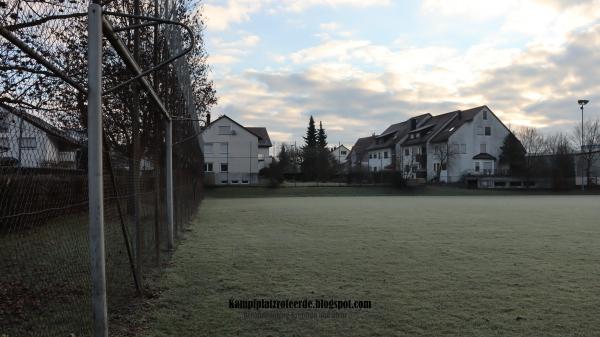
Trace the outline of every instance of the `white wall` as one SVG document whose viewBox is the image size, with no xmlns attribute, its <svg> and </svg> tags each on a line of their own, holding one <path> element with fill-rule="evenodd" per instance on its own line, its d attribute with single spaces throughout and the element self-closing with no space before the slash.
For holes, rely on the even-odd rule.
<svg viewBox="0 0 600 337">
<path fill-rule="evenodd" d="M 218 120 L 212 124 L 202 132 L 202 140 L 204 144 L 204 151 L 205 163 L 213 163 L 213 172 L 206 172 L 207 177 L 213 176 L 215 184 L 241 183 L 246 180 L 249 183 L 257 183 L 259 167 L 258 160 L 258 137 L 238 125 L 226 117 Z M 219 126 L 230 126 L 232 133 L 228 134 L 219 134 Z M 228 164 L 228 172 L 222 172 L 221 170 L 221 164 Z M 212 151 L 209 151 L 212 146 Z"/>
<path fill-rule="evenodd" d="M 341 145 L 341 146 L 334 149 L 331 153 L 331 154 L 334 159 L 338 164 L 345 163 L 347 157 L 350 152 L 350 150 L 343 145 Z"/>
<path fill-rule="evenodd" d="M 415 166 L 417 170 L 421 167 L 416 157 L 417 155 L 421 154 L 422 150 L 422 144 L 410 146 L 405 147 L 401 147 L 399 156 L 400 158 L 399 170 L 403 172 L 404 177 L 412 178 L 416 178 L 416 171 L 414 170 Z M 410 166 L 409 167 L 409 171 L 406 173 L 406 165 Z M 408 150 L 408 155 L 406 151 L 406 150 Z"/>
<path fill-rule="evenodd" d="M 474 173 L 474 161 L 472 157 L 480 153 L 480 144 L 486 144 L 486 152 L 499 160 L 503 143 L 505 138 L 510 132 L 495 115 L 490 111 L 486 109 L 488 119 L 484 121 L 482 109 L 474 118 L 472 122 L 465 123 L 453 134 L 450 137 L 448 141 L 449 145 L 456 144 L 466 144 L 466 153 L 454 155 L 449 161 L 448 166 L 448 178 L 450 182 L 456 182 L 460 180 L 465 173 Z M 478 128 L 486 126 L 491 127 L 491 136 L 478 135 Z"/>
<path fill-rule="evenodd" d="M 376 170 L 377 172 L 381 171 L 392 163 L 392 148 L 383 148 L 385 149 L 380 149 L 368 151 L 368 166 L 370 171 L 373 172 Z M 385 152 L 387 152 L 387 158 L 385 158 Z"/>
<path fill-rule="evenodd" d="M 72 158 L 74 164 L 75 152 L 73 151 L 60 152 L 54 141 L 52 141 L 44 131 L 15 115 L 7 112 L 6 119 L 8 131 L 0 133 L 0 140 L 3 146 L 7 146 L 9 150 L 0 154 L 1 157 L 10 157 L 20 159 L 21 167 L 37 168 L 42 167 L 46 164 L 70 158 Z M 35 148 L 27 148 L 21 147 L 19 155 L 19 137 L 35 139 Z"/>
</svg>

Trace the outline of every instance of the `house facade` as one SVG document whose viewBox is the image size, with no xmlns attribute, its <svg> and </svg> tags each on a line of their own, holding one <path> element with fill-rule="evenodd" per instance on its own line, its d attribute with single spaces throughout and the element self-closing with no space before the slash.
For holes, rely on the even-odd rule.
<svg viewBox="0 0 600 337">
<path fill-rule="evenodd" d="M 499 159 L 503 142 L 510 131 L 492 111 L 486 105 L 462 111 L 459 110 L 431 117 L 419 128 L 410 132 L 408 137 L 402 144 L 402 170 L 408 178 L 416 179 L 420 178 L 429 181 L 454 182 L 460 181 L 466 176 L 476 176 L 493 175 L 499 172 Z"/>
<path fill-rule="evenodd" d="M 371 142 L 366 148 L 367 157 L 364 159 L 370 172 L 389 170 L 399 172 L 407 179 L 418 179 L 425 181 L 458 182 L 469 176 L 487 176 L 496 174 L 505 170 L 499 163 L 502 145 L 510 131 L 494 113 L 486 105 L 466 110 L 459 110 L 437 115 L 425 114 L 413 117 L 403 122 L 391 125 L 380 135 L 371 137 Z M 358 162 L 351 151 L 351 162 L 353 166 Z"/>
<path fill-rule="evenodd" d="M 239 185 L 257 184 L 260 169 L 270 165 L 269 148 L 272 146 L 266 128 L 248 128 L 243 126 L 227 116 L 223 115 L 205 127 L 201 133 L 204 153 L 204 163 L 205 183 L 213 185 Z"/>
<path fill-rule="evenodd" d="M 379 135 L 374 137 L 374 141 L 368 148 L 368 167 L 371 172 L 378 172 L 386 170 L 393 171 L 398 169 L 399 161 L 399 146 L 407 137 L 409 132 L 421 126 L 427 120 L 432 116 L 428 114 L 413 117 L 403 122 L 391 125 Z"/>
<path fill-rule="evenodd" d="M 369 154 L 367 150 L 374 141 L 375 135 L 372 136 L 359 138 L 352 147 L 347 157 L 347 159 L 350 169 L 354 171 L 359 170 L 368 170 L 369 160 L 368 156 Z"/>
<path fill-rule="evenodd" d="M 338 164 L 345 164 L 347 160 L 348 154 L 349 156 L 350 150 L 345 145 L 342 144 L 331 149 L 331 154 L 333 158 L 336 162 Z"/>
<path fill-rule="evenodd" d="M 4 105 L 0 105 L 0 166 L 8 166 L 30 168 L 61 168 L 76 169 L 83 142 L 72 133 L 62 130 L 27 112 L 18 109 L 14 109 Z"/>
</svg>

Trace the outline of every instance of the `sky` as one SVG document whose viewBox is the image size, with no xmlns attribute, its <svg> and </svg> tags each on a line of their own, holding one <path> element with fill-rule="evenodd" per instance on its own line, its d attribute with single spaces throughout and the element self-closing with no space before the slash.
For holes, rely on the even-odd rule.
<svg viewBox="0 0 600 337">
<path fill-rule="evenodd" d="M 534 126 L 545 132 L 572 132 L 573 127 L 582 117 L 576 100 L 590 99 L 584 114 L 589 118 L 600 118 L 600 0 L 511 0 L 495 1 L 473 0 L 433 0 L 411 1 L 377 0 L 204 0 L 197 9 L 203 13 L 207 27 L 205 35 L 208 58 L 219 101 L 213 112 L 213 119 L 225 113 L 245 126 L 266 126 L 273 141 L 302 141 L 310 114 L 326 128 L 330 144 L 342 143 L 351 146 L 357 138 L 380 133 L 389 125 L 423 113 L 439 114 L 486 104 L 508 127 Z"/>
</svg>

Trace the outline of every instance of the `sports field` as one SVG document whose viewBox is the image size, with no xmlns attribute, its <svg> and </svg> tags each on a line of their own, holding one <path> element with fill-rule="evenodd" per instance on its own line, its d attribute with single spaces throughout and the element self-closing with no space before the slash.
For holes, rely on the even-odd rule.
<svg viewBox="0 0 600 337">
<path fill-rule="evenodd" d="M 600 196 L 535 196 L 485 195 L 481 196 L 376 196 L 354 197 L 210 198 L 204 201 L 203 207 L 160 282 L 163 292 L 151 305 L 144 336 L 515 336 L 600 336 Z M 372 309 L 316 310 L 297 309 L 243 310 L 229 308 L 229 299 L 346 299 L 371 301 Z M 317 317 L 298 313 L 336 313 L 336 317 Z M 244 317 L 249 312 L 265 313 L 266 317 Z"/>
</svg>

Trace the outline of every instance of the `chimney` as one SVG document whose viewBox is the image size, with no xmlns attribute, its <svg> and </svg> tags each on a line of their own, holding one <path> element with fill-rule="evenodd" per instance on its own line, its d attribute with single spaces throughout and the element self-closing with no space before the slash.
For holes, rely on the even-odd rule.
<svg viewBox="0 0 600 337">
<path fill-rule="evenodd" d="M 411 122 L 410 128 L 411 130 L 415 130 L 416 128 L 417 122 L 415 118 L 411 118 L 410 122 Z"/>
<path fill-rule="evenodd" d="M 206 125 L 209 125 L 211 122 L 211 115 L 209 111 L 206 116 Z"/>
</svg>

